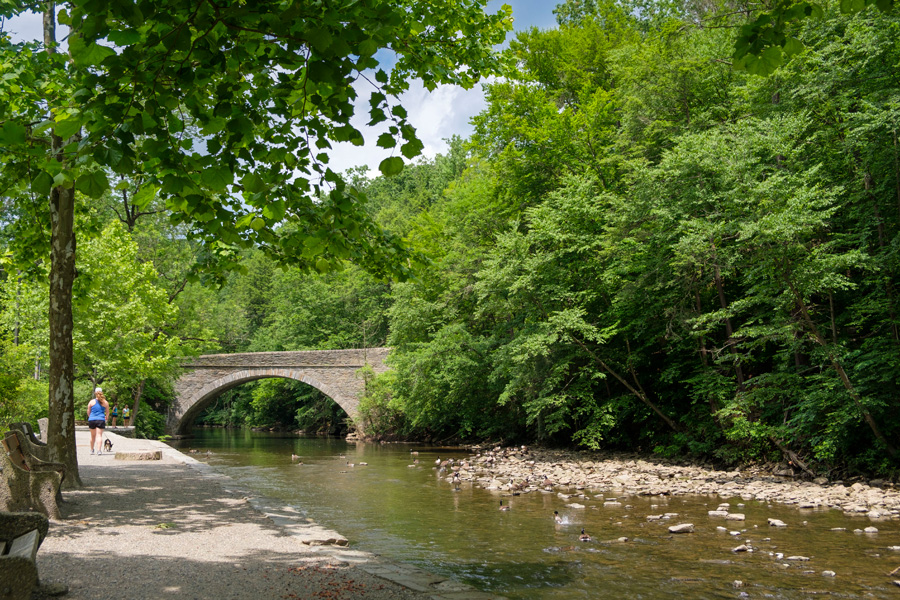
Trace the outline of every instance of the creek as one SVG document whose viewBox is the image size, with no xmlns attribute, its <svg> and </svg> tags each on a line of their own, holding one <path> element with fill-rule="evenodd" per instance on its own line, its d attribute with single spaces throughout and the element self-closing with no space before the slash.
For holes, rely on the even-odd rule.
<svg viewBox="0 0 900 600">
<path fill-rule="evenodd" d="M 788 506 L 714 496 L 620 496 L 609 490 L 585 490 L 587 499 L 572 499 L 586 508 L 574 509 L 557 493 L 535 492 L 514 496 L 462 483 L 458 488 L 438 476 L 434 460 L 469 457 L 467 450 L 395 444 L 354 444 L 343 440 L 277 435 L 240 430 L 196 429 L 194 438 L 172 444 L 181 450 L 198 449 L 200 458 L 248 489 L 303 510 L 311 519 L 348 537 L 351 545 L 397 562 L 408 563 L 512 599 L 637 598 L 725 598 L 758 597 L 794 599 L 822 596 L 833 598 L 898 598 L 900 574 L 888 575 L 900 565 L 900 519 L 870 521 L 866 516 L 849 517 L 834 509 L 803 510 Z M 707 515 L 724 501 L 747 518 L 741 523 Z M 676 535 L 668 532 L 669 525 L 693 522 L 695 533 Z M 787 522 L 786 528 L 768 527 L 769 517 Z M 646 516 L 675 513 L 667 520 L 648 521 Z M 874 525 L 878 534 L 853 533 Z M 582 527 L 593 540 L 579 542 Z M 732 552 L 741 544 L 752 548 L 752 552 Z M 559 511 L 564 523 L 554 522 L 553 511 Z M 512 509 L 499 511 L 500 500 Z"/>
</svg>

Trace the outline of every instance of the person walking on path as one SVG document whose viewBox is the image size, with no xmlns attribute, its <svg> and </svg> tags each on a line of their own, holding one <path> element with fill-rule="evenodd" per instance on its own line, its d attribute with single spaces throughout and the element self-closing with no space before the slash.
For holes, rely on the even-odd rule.
<svg viewBox="0 0 900 600">
<path fill-rule="evenodd" d="M 118 410 L 118 406 L 117 401 L 113 406 L 111 410 L 111 426 L 116 428 L 117 424 Z"/>
<path fill-rule="evenodd" d="M 88 420 L 91 436 L 91 454 L 95 454 L 95 447 L 97 454 L 102 454 L 102 439 L 107 420 L 109 416 L 110 407 L 100 387 L 96 387 L 94 391 L 95 398 L 90 401 L 87 408 Z"/>
</svg>

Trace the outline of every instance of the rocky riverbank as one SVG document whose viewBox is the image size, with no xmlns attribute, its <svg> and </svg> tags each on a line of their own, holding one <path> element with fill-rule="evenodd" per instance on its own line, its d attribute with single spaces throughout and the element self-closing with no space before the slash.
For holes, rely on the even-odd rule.
<svg viewBox="0 0 900 600">
<path fill-rule="evenodd" d="M 572 495 L 573 501 L 578 497 L 602 500 L 604 494 L 661 496 L 692 495 L 717 495 L 723 498 L 739 497 L 746 501 L 754 500 L 794 505 L 800 508 L 832 508 L 854 515 L 865 514 L 872 520 L 900 518 L 900 493 L 894 484 L 883 480 L 859 481 L 846 485 L 841 481 L 829 481 L 824 478 L 805 481 L 760 470 L 724 471 L 674 464 L 663 461 L 520 447 L 502 448 L 475 448 L 467 460 L 442 461 L 437 467 L 445 470 L 445 477 L 450 481 L 469 482 L 480 487 L 516 494 L 553 491 Z"/>
</svg>

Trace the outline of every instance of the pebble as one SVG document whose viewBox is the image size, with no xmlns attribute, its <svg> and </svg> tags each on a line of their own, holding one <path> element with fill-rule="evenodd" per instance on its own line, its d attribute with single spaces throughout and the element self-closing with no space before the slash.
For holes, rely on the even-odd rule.
<svg viewBox="0 0 900 600">
<path fill-rule="evenodd" d="M 736 553 L 739 552 L 747 552 L 749 549 L 748 545 L 742 544 L 732 549 L 732 552 Z"/>
<path fill-rule="evenodd" d="M 863 531 L 868 534 L 873 534 L 878 533 L 879 530 L 875 527 L 869 526 L 871 527 L 866 527 Z"/>
<path fill-rule="evenodd" d="M 685 523 L 671 526 L 668 529 L 669 532 L 678 534 L 685 533 L 694 533 L 694 525 L 690 523 Z"/>
<path fill-rule="evenodd" d="M 795 556 L 790 556 L 785 560 L 796 561 L 808 561 L 811 559 L 808 557 L 797 555 L 793 555 Z"/>
<path fill-rule="evenodd" d="M 768 523 L 770 526 L 777 527 L 787 527 L 787 525 L 782 521 L 778 519 L 770 518 L 768 518 Z"/>
<path fill-rule="evenodd" d="M 822 575 L 828 577 L 835 577 L 836 575 L 837 574 L 833 571 L 829 570 L 826 570 L 822 572 Z"/>
<path fill-rule="evenodd" d="M 726 520 L 733 521 L 744 521 L 745 519 L 745 515 L 741 513 L 730 513 L 725 516 Z"/>
</svg>

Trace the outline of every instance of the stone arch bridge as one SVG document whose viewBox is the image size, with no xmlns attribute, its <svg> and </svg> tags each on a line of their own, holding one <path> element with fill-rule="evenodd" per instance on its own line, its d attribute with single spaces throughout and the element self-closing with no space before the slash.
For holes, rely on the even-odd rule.
<svg viewBox="0 0 900 600">
<path fill-rule="evenodd" d="M 175 384 L 175 401 L 171 404 L 167 415 L 166 430 L 167 434 L 180 435 L 189 433 L 193 422 L 211 402 L 223 392 L 247 382 L 265 378 L 281 377 L 301 381 L 321 391 L 333 400 L 355 421 L 358 416 L 359 399 L 364 390 L 364 382 L 359 370 L 368 364 L 376 374 L 387 370 L 384 361 L 389 351 L 388 347 L 367 349 L 271 352 L 203 355 L 183 365 L 184 373 Z"/>
</svg>

